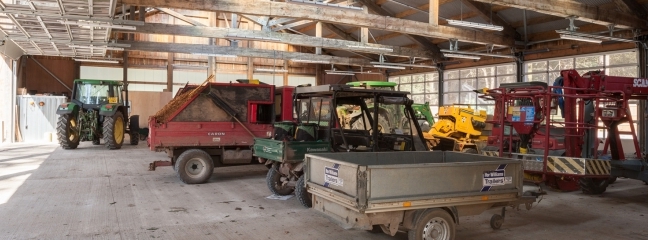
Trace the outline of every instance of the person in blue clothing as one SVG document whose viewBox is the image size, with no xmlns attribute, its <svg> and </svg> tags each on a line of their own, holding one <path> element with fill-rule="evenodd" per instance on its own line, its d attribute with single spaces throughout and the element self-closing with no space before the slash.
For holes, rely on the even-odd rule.
<svg viewBox="0 0 648 240">
<path fill-rule="evenodd" d="M 561 113 L 561 115 L 564 119 L 564 98 L 562 97 L 558 97 L 558 105 L 560 109 Z M 554 81 L 553 86 L 556 87 L 562 87 L 563 85 L 563 77 L 559 77 Z M 553 93 L 558 94 L 563 94 L 563 92 L 562 88 L 554 88 L 553 91 Z"/>
</svg>

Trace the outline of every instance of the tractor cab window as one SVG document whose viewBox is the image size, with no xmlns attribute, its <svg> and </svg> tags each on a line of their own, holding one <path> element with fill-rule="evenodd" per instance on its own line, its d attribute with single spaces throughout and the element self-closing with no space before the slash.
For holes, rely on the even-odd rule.
<svg viewBox="0 0 648 240">
<path fill-rule="evenodd" d="M 88 83 L 77 83 L 77 89 L 75 99 L 85 104 L 94 104 L 101 105 L 111 103 L 117 103 L 122 102 L 121 91 L 121 86 L 115 85 L 104 85 Z"/>
</svg>

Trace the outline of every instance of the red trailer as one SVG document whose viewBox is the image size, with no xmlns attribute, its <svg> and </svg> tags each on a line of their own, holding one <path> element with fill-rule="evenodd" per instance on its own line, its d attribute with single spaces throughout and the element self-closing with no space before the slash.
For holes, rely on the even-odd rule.
<svg viewBox="0 0 648 240">
<path fill-rule="evenodd" d="M 195 184 L 207 182 L 213 173 L 213 168 L 217 167 L 258 163 L 253 159 L 251 147 L 254 143 L 254 137 L 270 138 L 273 131 L 272 122 L 277 121 L 292 120 L 292 103 L 291 99 L 294 88 L 290 87 L 275 88 L 273 85 L 233 83 L 206 83 L 200 86 L 186 86 L 184 92 L 178 95 L 154 116 L 149 119 L 149 133 L 148 144 L 152 151 L 166 151 L 171 161 L 156 161 L 150 164 L 149 169 L 154 171 L 157 166 L 173 166 L 178 177 L 187 184 Z"/>
</svg>

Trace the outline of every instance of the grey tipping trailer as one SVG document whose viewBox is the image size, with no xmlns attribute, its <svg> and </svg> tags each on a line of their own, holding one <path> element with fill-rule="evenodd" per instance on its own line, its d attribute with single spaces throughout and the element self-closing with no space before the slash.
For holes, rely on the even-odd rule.
<svg viewBox="0 0 648 240">
<path fill-rule="evenodd" d="M 329 217 L 346 229 L 351 228 L 369 230 L 379 226 L 384 232 L 393 236 L 398 230 L 408 232 L 409 239 L 422 239 L 426 236 L 439 237 L 433 239 L 453 239 L 455 226 L 459 217 L 481 214 L 485 210 L 496 207 L 502 207 L 502 215 L 495 214 L 491 219 L 491 227 L 497 229 L 502 225 L 505 206 L 516 207 L 523 203 L 529 210 L 536 197 L 523 193 L 523 169 L 520 161 L 502 158 L 453 152 L 388 152 L 374 153 L 360 152 L 307 154 L 305 176 L 307 191 L 312 194 L 313 208 Z"/>
</svg>

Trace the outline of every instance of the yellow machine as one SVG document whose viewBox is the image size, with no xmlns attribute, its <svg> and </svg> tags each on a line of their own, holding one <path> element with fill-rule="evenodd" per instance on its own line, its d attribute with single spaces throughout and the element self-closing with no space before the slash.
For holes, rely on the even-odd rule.
<svg viewBox="0 0 648 240">
<path fill-rule="evenodd" d="M 434 150 L 449 151 L 457 151 L 469 153 L 478 153 L 487 138 L 486 136 L 482 136 L 482 131 L 486 126 L 487 115 L 485 110 L 480 110 L 476 115 L 476 111 L 468 106 L 453 105 L 439 107 L 438 115 L 439 119 L 432 127 L 430 131 L 423 134 L 428 141 L 430 148 Z"/>
</svg>

